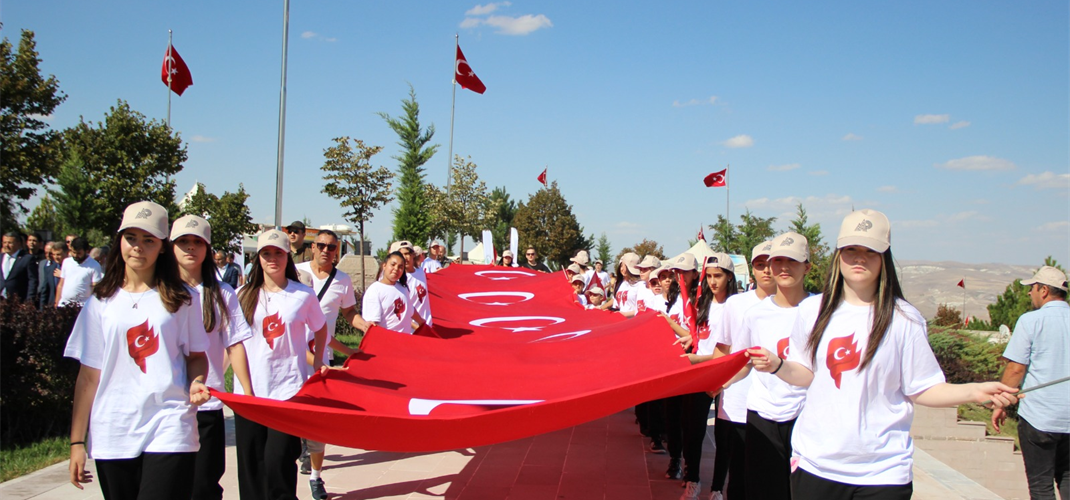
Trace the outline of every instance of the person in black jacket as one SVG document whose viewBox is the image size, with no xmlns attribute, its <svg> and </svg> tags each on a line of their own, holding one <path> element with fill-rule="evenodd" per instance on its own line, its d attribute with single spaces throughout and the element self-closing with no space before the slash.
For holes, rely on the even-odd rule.
<svg viewBox="0 0 1070 500">
<path fill-rule="evenodd" d="M 16 231 L 6 232 L 2 237 L 2 268 L 0 268 L 0 294 L 4 297 L 27 301 L 36 304 L 38 270 L 34 258 L 23 250 L 23 235 Z"/>
<path fill-rule="evenodd" d="M 67 256 L 67 248 L 65 244 L 57 241 L 46 245 L 46 257 L 39 263 L 38 270 L 38 300 L 40 308 L 54 307 L 56 300 L 56 294 L 58 287 L 59 277 L 58 272 L 61 268 L 61 264 Z"/>
<path fill-rule="evenodd" d="M 526 260 L 519 263 L 519 267 L 550 273 L 550 269 L 543 263 L 538 260 L 538 254 L 534 247 L 529 247 L 526 249 L 525 254 Z"/>
<path fill-rule="evenodd" d="M 231 285 L 231 287 L 237 289 L 239 285 L 239 278 L 241 274 L 241 270 L 234 264 L 228 262 L 226 253 L 222 251 L 216 251 L 214 255 L 214 260 L 216 267 L 217 278 L 221 281 Z"/>
</svg>

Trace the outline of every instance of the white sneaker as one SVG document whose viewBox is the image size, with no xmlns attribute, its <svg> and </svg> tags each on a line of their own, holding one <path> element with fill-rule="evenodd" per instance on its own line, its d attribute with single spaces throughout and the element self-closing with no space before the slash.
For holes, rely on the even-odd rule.
<svg viewBox="0 0 1070 500">
<path fill-rule="evenodd" d="M 709 500 L 723 500 L 724 498 L 721 491 L 712 491 L 709 497 Z"/>
<path fill-rule="evenodd" d="M 701 488 L 700 482 L 687 482 L 685 492 L 681 495 L 680 500 L 698 500 Z"/>
</svg>

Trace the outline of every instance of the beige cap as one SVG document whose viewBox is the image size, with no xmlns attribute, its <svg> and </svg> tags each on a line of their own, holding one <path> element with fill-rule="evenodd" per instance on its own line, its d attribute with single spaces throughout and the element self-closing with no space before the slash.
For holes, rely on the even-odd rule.
<svg viewBox="0 0 1070 500">
<path fill-rule="evenodd" d="M 444 249 L 444 245 L 439 241 L 435 240 L 434 242 L 433 240 L 429 246 L 429 248 L 433 248 L 437 246 L 439 247 L 443 247 Z"/>
<path fill-rule="evenodd" d="M 592 295 L 604 296 L 604 290 L 601 288 L 596 286 L 591 288 L 587 292 Z"/>
<path fill-rule="evenodd" d="M 755 261 L 759 257 L 763 256 L 768 257 L 772 249 L 772 240 L 767 240 L 755 246 L 752 251 L 751 262 Z"/>
<path fill-rule="evenodd" d="M 848 214 L 842 222 L 837 241 L 837 248 L 843 248 L 848 246 L 857 245 L 863 246 L 880 253 L 886 252 L 890 245 L 890 223 L 888 219 L 883 213 L 869 209 L 862 209 Z"/>
<path fill-rule="evenodd" d="M 638 265 L 639 268 L 651 268 L 655 269 L 661 266 L 661 261 L 656 256 L 650 255 L 646 255 Z"/>
<path fill-rule="evenodd" d="M 164 207 L 156 203 L 148 201 L 141 201 L 130 205 L 125 209 L 122 221 L 118 231 L 120 231 L 130 228 L 136 228 L 144 230 L 155 237 L 161 239 L 168 239 L 168 212 Z"/>
<path fill-rule="evenodd" d="M 573 283 L 579 282 L 580 283 L 585 283 L 584 275 L 582 274 L 576 274 L 571 278 L 570 282 Z"/>
<path fill-rule="evenodd" d="M 1034 284 L 1038 284 L 1047 285 L 1064 291 L 1068 290 L 1067 278 L 1066 274 L 1061 271 L 1057 268 L 1049 266 L 1044 266 L 1038 270 L 1036 274 L 1031 279 L 1021 281 L 1022 285 L 1030 286 Z"/>
<path fill-rule="evenodd" d="M 650 279 L 659 279 L 661 274 L 667 272 L 672 272 L 669 266 L 663 266 L 665 267 L 660 267 L 652 271 L 650 275 Z"/>
<path fill-rule="evenodd" d="M 579 250 L 575 256 L 570 259 L 570 261 L 583 266 L 587 266 L 589 262 L 589 256 L 587 250 Z"/>
<path fill-rule="evenodd" d="M 257 241 L 257 251 L 258 253 L 263 249 L 269 246 L 275 247 L 285 252 L 290 253 L 288 236 L 283 231 L 276 229 L 271 229 L 260 234 Z"/>
<path fill-rule="evenodd" d="M 707 258 L 706 257 L 705 268 L 721 268 L 730 272 L 734 272 L 734 265 L 730 256 L 726 253 L 715 253 Z"/>
<path fill-rule="evenodd" d="M 413 250 L 416 255 L 422 255 L 424 254 L 424 250 L 419 246 L 415 246 L 414 245 Z"/>
<path fill-rule="evenodd" d="M 211 227 L 208 221 L 201 217 L 194 215 L 186 215 L 176 220 L 172 225 L 170 235 L 170 239 L 173 241 L 182 236 L 189 235 L 194 235 L 199 237 L 207 243 L 211 245 Z"/>
<path fill-rule="evenodd" d="M 633 275 L 638 276 L 640 273 L 638 266 L 640 262 L 640 256 L 632 252 L 628 252 L 619 257 L 620 264 L 624 265 L 629 273 Z"/>
<path fill-rule="evenodd" d="M 808 244 L 806 237 L 796 232 L 787 232 L 778 236 L 772 240 L 772 249 L 769 253 L 769 258 L 784 257 L 800 262 L 807 262 L 810 255 Z"/>
<path fill-rule="evenodd" d="M 502 253 L 502 257 L 504 258 L 505 257 L 513 258 L 514 256 L 512 252 L 509 250 L 507 250 Z"/>
<path fill-rule="evenodd" d="M 674 258 L 672 260 L 668 268 L 673 270 L 692 271 L 697 270 L 697 262 L 695 258 L 692 254 L 685 252 Z"/>
<path fill-rule="evenodd" d="M 578 265 L 574 263 L 565 268 L 567 269 L 567 270 L 576 274 L 583 274 L 583 272 L 582 268 Z"/>
<path fill-rule="evenodd" d="M 404 247 L 412 249 L 412 243 L 406 240 L 401 240 L 392 243 L 389 248 L 388 253 L 392 253 L 397 251 Z"/>
</svg>

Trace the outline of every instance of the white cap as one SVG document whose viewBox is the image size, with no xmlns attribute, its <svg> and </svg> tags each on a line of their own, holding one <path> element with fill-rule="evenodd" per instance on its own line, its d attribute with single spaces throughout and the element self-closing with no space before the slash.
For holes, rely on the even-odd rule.
<svg viewBox="0 0 1070 500">
<path fill-rule="evenodd" d="M 734 272 L 734 265 L 730 256 L 726 253 L 715 253 L 707 258 L 706 257 L 705 268 L 720 268 L 730 272 Z"/>
<path fill-rule="evenodd" d="M 285 252 L 290 253 L 288 236 L 283 231 L 276 229 L 271 229 L 260 234 L 258 238 L 257 251 L 259 253 L 263 249 L 269 246 L 275 247 Z"/>
<path fill-rule="evenodd" d="M 642 268 L 651 268 L 655 269 L 661 266 L 661 261 L 656 256 L 652 255 L 645 256 L 637 267 Z"/>
<path fill-rule="evenodd" d="M 862 209 L 848 214 L 842 222 L 837 241 L 837 249 L 855 245 L 863 246 L 880 253 L 887 251 L 890 246 L 890 223 L 888 219 L 883 213 L 869 209 Z"/>
<path fill-rule="evenodd" d="M 691 253 L 685 252 L 674 258 L 672 260 L 668 268 L 673 270 L 692 271 L 697 270 L 697 262 L 695 258 Z"/>
<path fill-rule="evenodd" d="M 573 263 L 566 268 L 567 270 L 576 274 L 582 275 L 583 273 L 582 267 L 581 269 L 578 264 Z"/>
<path fill-rule="evenodd" d="M 592 295 L 604 296 L 604 290 L 597 286 L 595 286 L 590 288 L 591 289 L 587 291 Z"/>
<path fill-rule="evenodd" d="M 1066 274 L 1061 271 L 1057 268 L 1049 266 L 1044 266 L 1038 270 L 1036 274 L 1031 279 L 1027 280 L 1021 281 L 1022 285 L 1030 286 L 1034 284 L 1041 284 L 1060 289 L 1064 292 L 1068 290 L 1067 278 Z"/>
<path fill-rule="evenodd" d="M 173 241 L 182 236 L 189 235 L 194 235 L 199 237 L 210 245 L 211 243 L 211 227 L 208 221 L 201 217 L 194 215 L 186 215 L 176 220 L 172 226 L 169 238 Z"/>
<path fill-rule="evenodd" d="M 584 275 L 582 274 L 576 274 L 571 278 L 570 282 L 573 283 L 579 282 L 580 283 L 585 283 Z"/>
<path fill-rule="evenodd" d="M 424 250 L 419 246 L 415 246 L 414 245 L 413 250 L 416 255 L 420 255 L 424 254 Z"/>
<path fill-rule="evenodd" d="M 575 256 L 570 259 L 570 261 L 583 266 L 587 266 L 589 262 L 589 258 L 588 254 L 586 250 L 579 250 Z"/>
<path fill-rule="evenodd" d="M 772 249 L 772 240 L 767 240 L 755 246 L 752 251 L 751 260 L 752 263 L 760 257 L 763 256 L 768 257 Z"/>
<path fill-rule="evenodd" d="M 502 257 L 504 258 L 505 257 L 513 258 L 514 256 L 512 252 L 509 250 L 507 250 L 502 253 Z"/>
<path fill-rule="evenodd" d="M 787 232 L 778 236 L 772 240 L 772 249 L 769 254 L 769 260 L 778 257 L 785 257 L 800 262 L 807 262 L 810 256 L 808 242 L 805 236 L 795 232 Z"/>
<path fill-rule="evenodd" d="M 145 231 L 157 238 L 162 239 L 167 239 L 169 234 L 168 227 L 168 212 L 164 207 L 156 203 L 149 201 L 142 201 L 129 205 L 124 211 L 124 215 L 119 230 L 120 231 L 130 228 L 137 228 Z"/>
<path fill-rule="evenodd" d="M 620 264 L 624 265 L 630 274 L 637 276 L 641 273 L 638 268 L 640 261 L 640 256 L 632 252 L 628 252 L 619 257 Z"/>
<path fill-rule="evenodd" d="M 391 244 L 389 248 L 388 253 L 392 253 L 400 250 L 401 248 L 406 247 L 412 249 L 412 243 L 406 240 L 401 240 L 395 242 Z"/>
</svg>

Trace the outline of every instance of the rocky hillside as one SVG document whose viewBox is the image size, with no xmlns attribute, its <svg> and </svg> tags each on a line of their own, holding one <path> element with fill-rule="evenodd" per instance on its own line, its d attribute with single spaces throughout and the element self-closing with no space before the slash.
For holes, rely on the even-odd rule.
<svg viewBox="0 0 1070 500">
<path fill-rule="evenodd" d="M 934 317 L 939 304 L 945 303 L 961 310 L 963 305 L 964 290 L 956 285 L 961 280 L 965 280 L 966 314 L 980 319 L 989 320 L 987 305 L 994 303 L 996 299 L 1014 279 L 1026 279 L 1032 276 L 1038 266 L 1011 265 L 1005 264 L 968 264 L 952 262 L 911 261 L 906 260 L 898 262 L 897 270 L 907 298 L 926 318 Z"/>
</svg>

